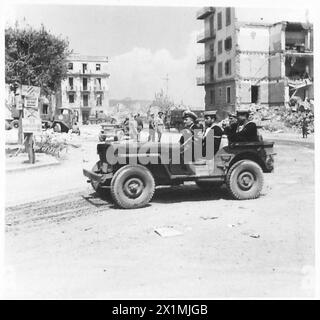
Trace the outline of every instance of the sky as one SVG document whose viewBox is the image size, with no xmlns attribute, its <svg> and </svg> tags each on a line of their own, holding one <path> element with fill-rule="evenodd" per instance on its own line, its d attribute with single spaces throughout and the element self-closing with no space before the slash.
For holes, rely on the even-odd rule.
<svg viewBox="0 0 320 320">
<path fill-rule="evenodd" d="M 86 55 L 100 55 L 109 57 L 110 85 L 110 97 L 118 99 L 129 97 L 136 99 L 153 99 L 154 93 L 162 89 L 166 90 L 166 83 L 164 79 L 168 74 L 168 95 L 178 103 L 183 102 L 193 108 L 204 108 L 204 88 L 196 86 L 196 77 L 202 74 L 202 70 L 196 65 L 196 57 L 203 52 L 203 44 L 196 44 L 196 35 L 203 29 L 203 21 L 195 19 L 198 7 L 151 7 L 127 6 L 47 5 L 14 5 L 9 8 L 7 14 L 7 24 L 11 24 L 16 20 L 21 21 L 24 17 L 27 23 L 38 28 L 42 22 L 48 30 L 69 40 L 70 47 L 74 52 Z M 305 10 L 285 9 L 257 9 L 242 9 L 243 14 L 252 20 L 262 20 L 270 22 L 277 20 L 293 20 L 300 21 L 305 19 Z"/>
</svg>

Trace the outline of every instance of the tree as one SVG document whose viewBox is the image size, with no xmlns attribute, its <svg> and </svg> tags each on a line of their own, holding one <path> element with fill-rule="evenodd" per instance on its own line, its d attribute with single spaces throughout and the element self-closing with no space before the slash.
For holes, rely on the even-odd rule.
<svg viewBox="0 0 320 320">
<path fill-rule="evenodd" d="M 15 27 L 9 27 L 5 29 L 5 78 L 7 83 L 12 83 L 18 80 L 21 84 L 37 86 L 41 87 L 42 93 L 47 94 L 51 93 L 59 88 L 61 84 L 61 80 L 65 78 L 67 70 L 66 63 L 66 58 L 71 52 L 68 47 L 68 41 L 54 35 L 47 31 L 43 25 L 39 30 L 33 28 L 29 26 L 25 28 L 20 28 L 16 22 Z"/>
</svg>

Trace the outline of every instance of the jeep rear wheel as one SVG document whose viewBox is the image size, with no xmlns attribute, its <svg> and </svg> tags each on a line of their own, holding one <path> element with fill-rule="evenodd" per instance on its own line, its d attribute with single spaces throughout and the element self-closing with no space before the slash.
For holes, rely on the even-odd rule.
<svg viewBox="0 0 320 320">
<path fill-rule="evenodd" d="M 234 199 L 240 200 L 253 199 L 258 198 L 261 192 L 263 185 L 263 173 L 261 167 L 256 163 L 252 161 L 248 160 L 243 160 L 236 163 L 232 166 L 228 172 L 226 179 L 226 183 L 228 190 Z"/>
<path fill-rule="evenodd" d="M 146 205 L 152 199 L 155 189 L 155 184 L 154 179 L 150 171 L 146 168 L 140 165 L 126 165 L 118 170 L 112 179 L 111 184 L 111 194 L 114 201 L 120 208 L 129 209 L 142 207 Z"/>
</svg>

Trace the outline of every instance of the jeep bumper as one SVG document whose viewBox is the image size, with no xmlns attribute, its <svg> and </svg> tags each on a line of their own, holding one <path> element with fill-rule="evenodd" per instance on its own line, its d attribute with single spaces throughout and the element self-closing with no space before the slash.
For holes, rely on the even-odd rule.
<svg viewBox="0 0 320 320">
<path fill-rule="evenodd" d="M 83 170 L 83 175 L 89 178 L 90 181 L 101 182 L 103 183 L 104 182 L 108 179 L 111 179 L 113 175 L 112 173 L 102 174 L 96 173 L 92 171 L 84 169 Z"/>
</svg>

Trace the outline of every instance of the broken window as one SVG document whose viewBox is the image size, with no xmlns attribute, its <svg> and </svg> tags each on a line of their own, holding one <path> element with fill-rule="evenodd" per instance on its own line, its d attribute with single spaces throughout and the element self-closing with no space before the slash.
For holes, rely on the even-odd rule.
<svg viewBox="0 0 320 320">
<path fill-rule="evenodd" d="M 231 75 L 231 60 L 227 60 L 225 63 L 225 75 Z"/>
<path fill-rule="evenodd" d="M 68 99 L 69 97 L 69 103 L 74 103 L 74 94 L 69 94 Z"/>
<path fill-rule="evenodd" d="M 229 37 L 225 39 L 225 50 L 228 51 L 232 49 L 232 39 L 233 38 Z"/>
<path fill-rule="evenodd" d="M 210 30 L 210 36 L 213 36 L 214 32 L 214 21 L 213 16 L 210 16 L 209 20 Z"/>
<path fill-rule="evenodd" d="M 96 64 L 96 71 L 100 71 L 101 69 L 101 64 Z"/>
<path fill-rule="evenodd" d="M 226 26 L 230 25 L 231 23 L 231 8 L 229 7 L 227 8 L 226 9 Z"/>
<path fill-rule="evenodd" d="M 251 103 L 258 103 L 259 97 L 259 90 L 260 86 L 254 85 L 252 85 L 251 88 Z"/>
<path fill-rule="evenodd" d="M 222 40 L 221 40 L 219 41 L 218 42 L 218 54 L 222 54 Z"/>
<path fill-rule="evenodd" d="M 43 110 L 43 114 L 48 114 L 48 104 L 43 104 L 42 108 Z"/>
<path fill-rule="evenodd" d="M 231 87 L 229 86 L 230 87 L 226 87 L 226 101 L 227 103 L 231 103 Z"/>
<path fill-rule="evenodd" d="M 83 90 L 88 90 L 88 85 L 87 87 L 88 81 L 87 82 L 88 79 L 87 78 L 83 78 Z"/>
<path fill-rule="evenodd" d="M 218 15 L 218 25 L 217 29 L 219 30 L 222 29 L 222 12 L 219 12 Z"/>
<path fill-rule="evenodd" d="M 214 55 L 214 44 L 210 44 L 210 59 L 213 59 Z"/>
<path fill-rule="evenodd" d="M 222 62 L 219 62 L 218 65 L 218 77 L 222 77 Z"/>
<path fill-rule="evenodd" d="M 219 97 L 223 96 L 222 95 L 222 88 L 220 86 L 219 91 Z"/>
<path fill-rule="evenodd" d="M 71 63 L 68 63 L 68 70 L 73 70 L 73 63 L 69 62 Z"/>
</svg>

